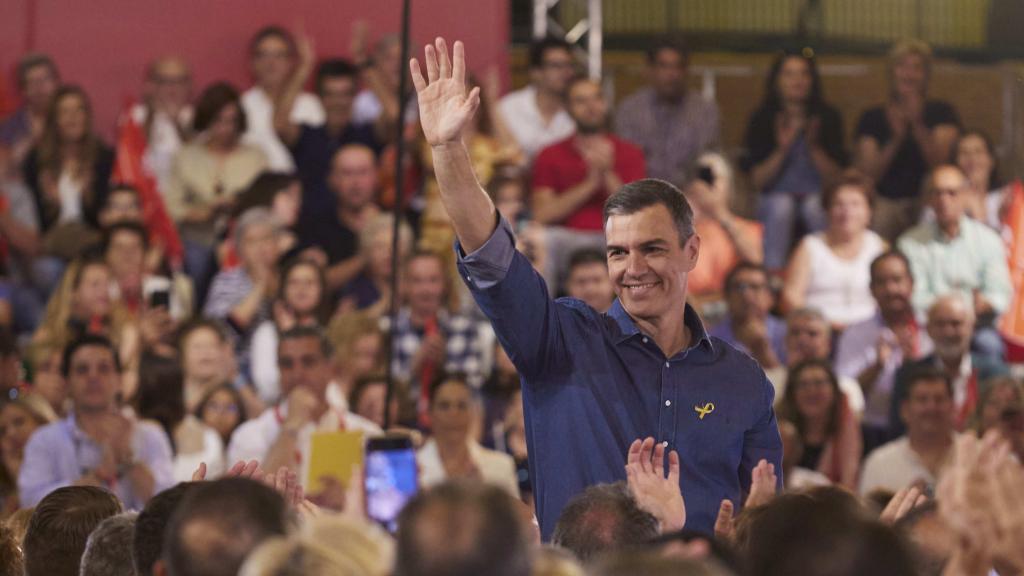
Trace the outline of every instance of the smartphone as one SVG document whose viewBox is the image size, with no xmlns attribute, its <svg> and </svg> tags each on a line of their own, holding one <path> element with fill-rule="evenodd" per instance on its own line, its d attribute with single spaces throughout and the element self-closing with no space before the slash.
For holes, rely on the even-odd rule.
<svg viewBox="0 0 1024 576">
<path fill-rule="evenodd" d="M 713 171 L 710 166 L 700 166 L 698 173 L 698 179 L 704 181 L 710 186 L 714 186 L 715 176 Z"/>
<path fill-rule="evenodd" d="M 170 304 L 170 292 L 167 290 L 158 290 L 151 293 L 150 292 L 148 304 L 150 308 L 157 308 L 162 307 L 169 310 Z"/>
<path fill-rule="evenodd" d="M 151 308 L 163 307 L 170 310 L 170 300 L 171 282 L 168 278 L 157 276 L 151 276 L 145 278 L 143 282 L 143 292 L 147 305 Z"/>
<path fill-rule="evenodd" d="M 364 482 L 366 511 L 369 518 L 378 523 L 391 533 L 396 533 L 399 514 L 406 504 L 418 491 L 418 471 L 415 451 L 409 438 L 404 436 L 386 436 L 368 439 L 366 447 Z"/>
</svg>

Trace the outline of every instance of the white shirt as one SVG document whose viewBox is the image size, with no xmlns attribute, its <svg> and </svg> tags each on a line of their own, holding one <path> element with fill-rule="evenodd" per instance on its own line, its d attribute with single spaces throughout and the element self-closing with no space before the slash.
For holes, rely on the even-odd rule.
<svg viewBox="0 0 1024 576">
<path fill-rule="evenodd" d="M 884 242 L 879 235 L 869 230 L 865 233 L 860 251 L 853 259 L 849 260 L 838 257 L 826 243 L 824 233 L 809 235 L 803 240 L 809 254 L 810 270 L 805 301 L 806 306 L 820 310 L 830 323 L 847 325 L 865 320 L 874 313 L 876 305 L 870 291 L 870 264 L 885 248 Z"/>
<path fill-rule="evenodd" d="M 503 489 L 516 499 L 520 497 L 519 489 L 514 459 L 509 455 L 484 448 L 476 442 L 469 440 L 468 444 L 470 456 L 480 473 L 484 482 L 497 486 Z M 421 487 L 427 488 L 444 482 L 447 476 L 435 440 L 431 437 L 417 453 L 417 462 L 419 467 Z"/>
<path fill-rule="evenodd" d="M 520 90 L 509 93 L 499 101 L 499 111 L 507 127 L 531 162 L 542 149 L 568 137 L 575 132 L 575 123 L 564 108 L 558 111 L 549 123 L 545 121 L 536 103 L 536 91 L 531 85 Z"/>
<path fill-rule="evenodd" d="M 173 470 L 175 482 L 186 482 L 192 480 L 192 475 L 201 462 L 207 465 L 207 478 L 217 478 L 225 471 L 224 450 L 223 442 L 217 432 L 204 424 L 200 424 L 203 429 L 203 445 L 202 450 L 196 452 L 184 454 L 179 451 L 174 457 Z M 187 415 L 186 418 L 195 419 L 194 415 Z"/>
<path fill-rule="evenodd" d="M 60 223 L 81 221 L 83 216 L 82 195 L 82 182 L 76 180 L 66 171 L 62 171 L 58 181 L 58 193 L 60 200 L 60 211 L 58 219 Z"/>
<path fill-rule="evenodd" d="M 880 315 L 876 313 L 873 317 L 847 327 L 841 335 L 837 343 L 834 367 L 839 376 L 854 379 L 877 361 L 877 344 L 880 339 L 884 339 L 889 343 L 891 350 L 890 357 L 876 379 L 871 392 L 866 399 L 863 420 L 868 425 L 885 427 L 889 425 L 892 392 L 896 372 L 906 359 L 893 331 L 885 325 Z M 922 325 L 917 332 L 918 357 L 922 357 L 931 353 L 933 344 Z"/>
<path fill-rule="evenodd" d="M 352 121 L 356 124 L 375 124 L 383 113 L 383 107 L 377 95 L 371 89 L 363 89 L 357 95 L 353 103 Z M 405 112 L 405 123 L 415 122 L 418 118 L 418 102 L 414 93 L 407 101 Z"/>
<path fill-rule="evenodd" d="M 911 447 L 907 437 L 903 436 L 877 448 L 869 454 L 862 469 L 859 491 L 861 495 L 866 495 L 875 490 L 880 489 L 895 492 L 916 482 L 923 481 L 927 486 L 934 488 L 939 478 L 926 468 L 919 456 Z M 942 468 L 944 469 L 950 460 L 954 449 L 952 447 Z"/>
<path fill-rule="evenodd" d="M 191 126 L 194 112 L 191 107 L 185 107 L 180 111 L 176 120 L 163 111 L 156 111 L 151 120 L 151 125 L 145 152 L 143 159 L 144 165 L 157 180 L 158 188 L 162 194 L 167 188 L 173 165 L 174 157 L 183 145 L 178 126 Z M 147 108 L 141 104 L 137 104 L 131 108 L 131 117 L 141 128 L 146 120 Z"/>
<path fill-rule="evenodd" d="M 229 444 L 227 461 L 232 462 L 255 460 L 264 461 L 270 449 L 279 437 L 282 425 L 287 416 L 287 400 L 278 405 L 267 409 L 259 416 L 242 424 L 233 434 Z M 297 442 L 301 471 L 300 478 L 306 478 L 308 465 L 310 460 L 310 441 L 314 432 L 346 430 L 363 432 L 365 437 L 382 435 L 382 430 L 376 424 L 354 413 L 332 407 L 323 416 L 318 423 L 308 423 L 299 431 Z"/>
<path fill-rule="evenodd" d="M 279 373 L 277 361 L 278 332 L 275 324 L 268 320 L 259 325 L 253 333 L 250 344 L 250 370 L 252 381 L 257 393 L 261 399 L 269 404 L 273 404 L 278 401 L 280 394 Z"/>
<path fill-rule="evenodd" d="M 268 159 L 269 169 L 274 171 L 289 172 L 295 169 L 294 162 L 289 151 L 278 137 L 273 125 L 274 104 L 264 90 L 258 87 L 252 87 L 240 97 L 246 116 L 248 128 L 243 138 L 244 142 L 254 145 L 262 149 Z M 325 119 L 325 114 L 319 99 L 310 93 L 302 92 L 295 100 L 289 117 L 293 123 L 315 126 L 323 125 Z"/>
</svg>

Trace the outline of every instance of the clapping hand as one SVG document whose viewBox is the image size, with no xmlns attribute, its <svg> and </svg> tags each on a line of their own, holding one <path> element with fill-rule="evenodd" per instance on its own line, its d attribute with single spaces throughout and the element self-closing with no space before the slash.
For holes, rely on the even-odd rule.
<svg viewBox="0 0 1024 576">
<path fill-rule="evenodd" d="M 686 516 L 686 509 L 679 482 L 680 472 L 680 461 L 677 451 L 670 451 L 668 455 L 668 472 L 666 477 L 665 462 L 665 448 L 663 444 L 655 442 L 654 438 L 648 437 L 642 441 L 638 439 L 633 442 L 628 451 L 626 468 L 628 485 L 638 506 L 657 518 L 663 533 L 681 530 L 685 526 Z"/>
<path fill-rule="evenodd" d="M 751 488 L 745 504 L 747 508 L 762 506 L 770 502 L 776 495 L 777 477 L 774 465 L 762 458 L 752 472 Z M 735 529 L 735 510 L 732 502 L 727 499 L 721 501 L 719 512 L 714 527 L 714 532 L 717 537 L 725 541 L 730 541 L 734 537 Z"/>
<path fill-rule="evenodd" d="M 415 58 L 410 61 L 410 68 L 413 81 L 417 94 L 421 122 L 425 138 L 429 145 L 438 146 L 454 142 L 459 139 L 463 129 L 471 120 L 480 103 L 480 87 L 475 88 L 467 94 L 465 78 L 465 61 L 464 48 L 462 42 L 454 42 L 453 60 L 449 60 L 447 46 L 443 38 L 437 38 L 434 46 L 426 45 L 424 58 L 427 71 L 427 80 L 423 77 L 419 63 Z"/>
</svg>

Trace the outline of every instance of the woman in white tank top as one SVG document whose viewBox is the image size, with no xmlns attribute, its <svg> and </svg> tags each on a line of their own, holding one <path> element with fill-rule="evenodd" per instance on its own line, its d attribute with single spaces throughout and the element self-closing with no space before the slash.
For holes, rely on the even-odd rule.
<svg viewBox="0 0 1024 576">
<path fill-rule="evenodd" d="M 869 228 L 874 191 L 870 179 L 858 172 L 851 170 L 844 173 L 837 184 L 827 192 L 823 200 L 828 217 L 828 226 L 825 231 L 805 237 L 794 252 L 787 271 L 783 297 L 783 305 L 788 311 L 810 306 L 819 309 L 834 327 L 840 328 L 867 319 L 874 314 L 876 306 L 870 291 L 870 265 L 874 258 L 887 249 L 885 241 Z"/>
</svg>

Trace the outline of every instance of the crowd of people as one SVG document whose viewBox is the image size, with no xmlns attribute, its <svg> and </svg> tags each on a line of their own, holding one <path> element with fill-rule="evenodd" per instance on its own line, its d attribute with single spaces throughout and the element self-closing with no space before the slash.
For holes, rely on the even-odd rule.
<svg viewBox="0 0 1024 576">
<path fill-rule="evenodd" d="M 489 242 L 464 252 L 444 198 L 454 174 L 420 124 L 417 90 L 398 97 L 405 68 L 398 37 L 356 43 L 347 58 L 317 54 L 311 41 L 275 25 L 254 33 L 248 49 L 252 87 L 215 82 L 194 95 L 189 63 L 175 57 L 158 58 L 146 69 L 142 99 L 123 114 L 114 148 L 103 140 L 84 89 L 62 83 L 58 63 L 43 54 L 26 54 L 16 69 L 23 104 L 0 128 L 0 575 L 433 575 L 820 574 L 1024 574 L 1024 385 L 1008 360 L 1010 314 L 1024 314 L 1024 286 L 1010 274 L 1010 246 L 1024 210 L 1024 188 L 1003 178 L 990 137 L 962 125 L 956 108 L 927 94 L 933 53 L 920 41 L 899 41 L 889 52 L 889 90 L 863 112 L 851 136 L 825 95 L 815 59 L 801 52 L 777 55 L 736 159 L 722 151 L 717 104 L 688 88 L 689 51 L 675 40 L 653 44 L 647 54 L 649 84 L 612 107 L 599 81 L 584 76 L 571 46 L 559 39 L 538 40 L 529 50 L 529 84 L 502 96 L 497 74 L 466 78 L 475 113 L 460 133 L 472 168 L 533 275 L 515 276 L 514 291 L 538 289 L 588 314 L 592 325 L 509 346 L 510 330 L 544 328 L 539 310 L 496 307 L 479 253 L 500 251 Z M 740 384 L 708 369 L 699 381 L 663 385 L 655 422 L 623 430 L 591 419 L 592 410 L 634 415 L 640 396 L 584 340 L 605 325 L 624 325 L 611 269 L 625 250 L 605 242 L 611 194 L 647 177 L 675 185 L 691 212 L 700 255 L 688 276 L 686 334 L 702 334 L 707 348 L 685 352 L 754 359 Z M 394 535 L 364 519 L 359 482 L 300 485 L 315 433 L 337 430 L 407 436 L 417 449 L 421 492 L 403 509 Z M 694 395 L 715 386 L 770 415 L 746 440 L 765 449 L 731 486 L 685 483 L 707 453 L 737 452 L 728 437 L 694 429 L 689 448 L 623 434 L 675 426 L 676 415 L 716 421 L 716 405 Z M 596 399 L 556 385 L 562 367 L 521 351 L 554 338 L 579 359 L 570 366 L 607 386 Z M 744 182 L 757 194 L 756 216 L 747 219 L 733 208 Z M 548 437 L 578 444 L 574 454 L 545 447 Z M 427 55 L 431 85 L 440 72 Z M 777 468 L 770 444 L 782 440 Z M 453 74 L 445 53 L 440 74 Z"/>
</svg>

